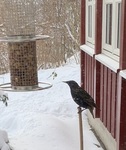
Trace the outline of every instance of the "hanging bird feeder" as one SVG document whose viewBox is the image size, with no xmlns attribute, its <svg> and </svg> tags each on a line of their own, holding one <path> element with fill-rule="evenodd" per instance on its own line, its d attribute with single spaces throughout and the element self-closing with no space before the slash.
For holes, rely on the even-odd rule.
<svg viewBox="0 0 126 150">
<path fill-rule="evenodd" d="M 36 49 L 36 41 L 39 40 L 44 40 L 50 37 L 46 35 L 35 35 L 35 19 L 36 5 L 34 0 L 4 0 L 4 10 L 5 8 L 4 17 L 4 21 L 6 29 L 6 37 L 2 37 L 0 38 L 0 42 L 7 42 L 8 46 L 9 59 L 10 69 L 10 75 L 11 83 L 2 84 L 0 87 L 5 90 L 14 91 L 22 91 L 41 90 L 46 89 L 51 87 L 52 85 L 48 83 L 40 82 L 38 82 L 37 66 Z"/>
</svg>

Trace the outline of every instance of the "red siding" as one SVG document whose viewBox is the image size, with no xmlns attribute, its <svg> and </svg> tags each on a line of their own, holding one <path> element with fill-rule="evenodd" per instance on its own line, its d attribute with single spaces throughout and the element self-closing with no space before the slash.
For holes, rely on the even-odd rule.
<svg viewBox="0 0 126 150">
<path fill-rule="evenodd" d="M 83 79 L 85 84 L 84 85 L 84 89 L 93 97 L 100 109 L 101 110 L 96 109 L 97 114 L 96 117 L 100 117 L 101 121 L 103 122 L 105 126 L 115 139 L 116 131 L 116 110 L 117 92 L 117 74 L 105 66 L 101 64 L 100 65 L 100 69 L 97 70 L 98 71 L 96 75 L 96 62 L 97 63 L 95 59 L 87 54 L 85 54 L 85 57 L 83 61 L 84 62 L 84 66 L 83 70 L 84 74 Z M 96 88 L 97 86 L 98 90 L 94 88 Z M 97 79 L 97 83 L 96 80 L 93 79 Z M 98 83 L 98 87 L 97 85 Z M 100 88 L 99 86 L 100 84 Z"/>
<path fill-rule="evenodd" d="M 116 106 L 117 110 L 117 119 L 116 124 L 117 124 L 116 128 L 117 132 L 116 134 L 117 146 L 117 150 L 126 150 L 126 79 L 124 79 L 120 77 L 119 76 L 118 87 L 118 105 Z"/>
<path fill-rule="evenodd" d="M 101 53 L 102 36 L 102 0 L 96 0 L 95 18 L 95 53 L 97 54 Z M 100 63 L 96 61 L 95 62 L 95 66 L 93 67 L 94 71 L 94 96 L 95 94 L 94 98 L 96 102 L 98 107 L 100 108 L 100 103 L 101 105 L 100 100 L 100 76 L 101 72 L 100 71 Z M 101 113 L 99 109 L 96 109 L 96 117 L 100 117 L 100 113 Z"/>
<path fill-rule="evenodd" d="M 112 98 L 112 93 L 111 95 L 112 91 L 112 71 L 110 70 L 108 70 L 108 79 L 107 83 L 108 87 L 108 95 L 107 93 L 108 96 L 107 101 L 108 101 L 107 105 L 108 109 L 107 114 L 107 127 L 110 133 L 111 131 L 111 114 L 112 100 L 111 102 Z"/>
<path fill-rule="evenodd" d="M 116 109 L 117 95 L 117 74 L 113 72 L 112 73 L 112 99 L 111 114 L 111 133 L 113 137 L 115 137 L 115 133 L 116 123 Z"/>
<path fill-rule="evenodd" d="M 118 92 L 117 90 L 118 94 L 118 105 L 116 105 L 117 111 L 117 121 L 116 125 L 117 124 L 116 128 L 118 132 L 116 133 L 117 145 L 117 150 L 126 150 L 126 79 L 119 77 L 118 84 Z M 122 4 L 121 5 L 122 9 L 120 10 L 122 10 L 121 21 L 121 34 L 120 38 L 121 36 L 120 43 L 120 69 L 126 69 L 126 1 L 124 0 L 122 0 Z"/>
<path fill-rule="evenodd" d="M 99 114 L 103 112 L 99 110 L 101 109 L 102 110 L 100 107 L 100 103 L 103 103 L 100 100 L 100 74 L 101 74 L 100 69 L 100 63 L 98 62 L 92 57 L 85 53 L 84 56 L 85 56 L 83 61 L 83 65 L 84 65 L 81 72 L 83 72 L 83 82 L 85 83 L 84 85 L 84 89 L 93 97 L 96 102 L 98 107 L 100 108 L 98 109 L 96 109 L 96 117 L 98 117 L 101 115 Z M 97 68 L 97 72 L 96 70 Z M 96 92 L 97 91 L 99 92 Z"/>
<path fill-rule="evenodd" d="M 94 65 L 93 69 L 94 73 L 94 99 L 96 103 L 98 108 L 100 108 L 101 105 L 100 100 L 100 79 L 101 73 L 100 68 L 101 66 L 99 62 L 95 60 L 94 61 Z M 96 118 L 100 118 L 100 111 L 101 113 L 100 109 L 96 109 Z"/>
<path fill-rule="evenodd" d="M 84 64 L 85 66 L 84 60 L 85 54 L 82 50 L 81 52 L 81 86 L 83 89 L 85 84 L 84 80 L 85 76 L 84 71 Z"/>
<path fill-rule="evenodd" d="M 94 62 L 95 64 L 94 58 L 93 60 L 90 56 L 91 62 L 91 67 L 90 65 L 91 69 L 91 79 L 92 77 L 91 82 L 91 94 L 93 98 L 94 96 Z"/>
<path fill-rule="evenodd" d="M 85 27 L 86 23 L 85 22 L 86 12 L 84 11 L 86 11 L 85 7 L 86 9 L 85 4 L 85 0 L 81 0 L 81 21 L 82 19 L 81 24 L 81 45 L 84 44 L 85 44 Z"/>
<path fill-rule="evenodd" d="M 117 87 L 116 85 L 117 81 L 117 77 L 116 73 L 115 73 L 103 65 L 101 63 L 101 70 L 100 87 L 100 107 L 101 111 L 100 113 L 100 117 L 104 124 L 110 132 L 115 139 L 115 135 L 116 121 L 115 123 L 116 113 L 115 109 L 116 107 L 117 91 Z"/>
<path fill-rule="evenodd" d="M 107 92 L 108 94 L 107 87 L 107 69 L 108 68 L 104 67 L 104 72 L 103 70 L 104 78 L 102 79 L 103 81 L 103 96 L 101 95 L 103 98 L 103 111 L 104 109 L 103 114 L 103 122 L 106 127 L 107 125 Z M 102 111 L 102 110 L 101 109 L 101 111 Z"/>
<path fill-rule="evenodd" d="M 85 55 L 85 59 L 84 57 L 85 62 L 84 62 L 85 64 L 84 69 L 85 67 L 84 71 L 85 73 L 84 84 L 85 82 L 84 88 L 94 99 L 94 59 L 90 56 L 86 54 Z"/>
<path fill-rule="evenodd" d="M 102 37 L 102 0 L 96 0 L 96 9 L 95 16 L 96 14 L 95 25 L 95 50 L 96 54 L 102 53 L 101 52 L 101 47 L 102 41 L 101 43 Z"/>
<path fill-rule="evenodd" d="M 126 1 L 124 0 L 122 0 L 122 6 L 121 4 L 122 9 L 121 22 L 121 35 L 120 38 L 121 36 L 120 43 L 120 69 L 126 69 Z"/>
<path fill-rule="evenodd" d="M 119 69 L 117 73 L 116 73 L 99 62 L 95 60 L 95 58 L 90 56 L 84 52 L 82 50 L 81 53 L 81 75 L 82 87 L 93 97 L 96 102 L 97 106 L 101 109 L 100 110 L 96 109 L 96 111 L 95 116 L 100 118 L 100 119 L 116 141 L 117 141 L 117 150 L 126 150 L 126 79 L 123 79 L 119 74 Z M 121 24 L 120 55 L 120 69 L 126 69 L 126 18 L 126 1 L 122 0 L 121 9 L 122 13 L 121 18 Z M 96 8 L 95 15 L 96 13 L 95 24 L 95 54 L 97 54 L 101 53 L 102 35 L 102 4 L 103 0 L 96 0 Z M 85 13 L 86 7 L 85 0 L 81 0 L 81 5 L 83 5 L 81 8 L 81 40 L 81 44 L 85 44 Z"/>
<path fill-rule="evenodd" d="M 85 14 L 86 16 L 85 11 L 85 0 L 81 0 L 81 21 L 82 19 L 81 24 L 81 45 L 84 44 L 85 44 Z M 81 74 L 81 87 L 85 88 L 84 87 L 84 83 L 85 85 L 84 80 L 85 76 L 84 71 L 84 60 L 85 54 L 82 50 L 81 53 L 81 71 L 82 69 Z"/>
<path fill-rule="evenodd" d="M 104 98 L 103 100 L 104 94 L 104 79 L 103 81 L 104 77 L 104 67 L 101 63 L 101 72 L 100 85 L 100 111 L 101 109 L 100 113 L 100 117 L 101 121 L 103 121 L 103 117 L 104 107 Z M 96 90 L 96 92 L 97 92 L 97 91 Z"/>
</svg>

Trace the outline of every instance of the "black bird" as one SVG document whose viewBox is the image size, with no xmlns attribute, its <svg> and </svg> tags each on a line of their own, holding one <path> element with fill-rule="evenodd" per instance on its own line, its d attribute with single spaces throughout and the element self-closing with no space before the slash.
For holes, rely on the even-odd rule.
<svg viewBox="0 0 126 150">
<path fill-rule="evenodd" d="M 94 116 L 93 111 L 94 107 L 97 108 L 96 104 L 94 103 L 94 99 L 83 89 L 74 81 L 72 80 L 68 81 L 63 81 L 63 82 L 68 84 L 70 88 L 72 97 L 75 102 L 76 103 L 81 107 L 83 107 L 85 109 L 89 109 L 89 110 L 91 113 L 94 119 Z"/>
</svg>

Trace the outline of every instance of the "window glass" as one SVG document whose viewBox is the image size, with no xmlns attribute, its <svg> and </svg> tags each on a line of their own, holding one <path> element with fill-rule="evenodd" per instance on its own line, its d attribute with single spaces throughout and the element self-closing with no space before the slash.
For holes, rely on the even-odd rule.
<svg viewBox="0 0 126 150">
<path fill-rule="evenodd" d="M 95 0 L 86 0 L 86 44 L 91 47 L 94 48 L 95 40 Z"/>
<path fill-rule="evenodd" d="M 120 49 L 120 38 L 121 22 L 121 0 L 103 0 L 103 10 L 102 27 L 102 52 L 106 55 L 118 61 L 119 61 Z"/>
<path fill-rule="evenodd" d="M 112 43 L 112 4 L 107 4 L 106 7 L 106 44 L 107 44 L 111 45 Z"/>
<path fill-rule="evenodd" d="M 88 37 L 92 38 L 92 6 L 88 6 Z"/>
</svg>

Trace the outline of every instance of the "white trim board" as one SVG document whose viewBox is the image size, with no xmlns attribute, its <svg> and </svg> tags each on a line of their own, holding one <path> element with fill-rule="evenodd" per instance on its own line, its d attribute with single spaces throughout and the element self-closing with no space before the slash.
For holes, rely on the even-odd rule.
<svg viewBox="0 0 126 150">
<path fill-rule="evenodd" d="M 110 69 L 116 73 L 118 72 L 119 67 L 119 63 L 114 60 L 103 54 L 97 54 L 99 55 L 95 55 L 95 59 Z"/>
<path fill-rule="evenodd" d="M 86 53 L 92 57 L 96 54 L 95 53 L 94 49 L 86 45 L 81 45 L 80 48 L 82 50 Z"/>
</svg>

